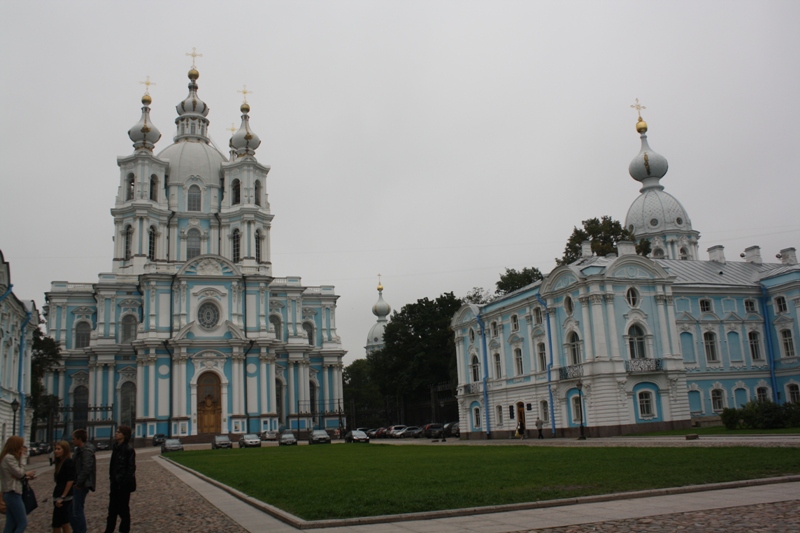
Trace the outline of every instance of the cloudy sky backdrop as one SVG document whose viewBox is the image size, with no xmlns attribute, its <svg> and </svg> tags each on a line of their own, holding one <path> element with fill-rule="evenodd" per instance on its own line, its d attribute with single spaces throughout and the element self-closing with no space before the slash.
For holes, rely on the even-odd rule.
<svg viewBox="0 0 800 533">
<path fill-rule="evenodd" d="M 361 356 L 373 317 L 378 272 L 383 275 L 384 297 L 394 307 L 452 290 L 459 297 L 475 286 L 492 287 L 505 267 L 551 270 L 573 228 L 586 218 L 609 215 L 622 221 L 639 190 L 626 168 L 639 149 L 634 98 L 644 103 L 651 147 L 669 159 L 670 170 L 661 184 L 683 203 L 701 237 L 700 250 L 722 243 L 730 261 L 748 246 L 759 244 L 767 261 L 784 247 L 800 247 L 798 163 L 800 3 L 793 1 L 545 2 L 463 1 L 185 2 L 30 1 L 0 3 L 0 248 L 10 263 L 15 293 L 42 306 L 51 281 L 96 282 L 98 273 L 111 271 L 113 223 L 110 214 L 120 180 L 115 157 L 133 152 L 126 131 L 139 120 L 144 77 L 151 76 L 152 119 L 163 134 L 155 153 L 172 143 L 176 104 L 186 96 L 192 46 L 198 50 L 199 95 L 210 106 L 211 136 L 225 154 L 232 121 L 238 126 L 242 84 L 248 85 L 252 127 L 263 140 L 256 157 L 272 167 L 267 188 L 273 213 L 272 250 L 275 276 L 300 275 L 306 284 L 336 284 L 339 299 L 338 326 L 350 361 Z"/>
</svg>

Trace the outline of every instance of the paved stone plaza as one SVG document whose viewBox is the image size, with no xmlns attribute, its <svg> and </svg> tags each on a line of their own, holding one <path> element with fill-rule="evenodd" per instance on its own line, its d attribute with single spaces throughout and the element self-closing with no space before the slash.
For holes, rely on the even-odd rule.
<svg viewBox="0 0 800 533">
<path fill-rule="evenodd" d="M 443 518 L 436 518 L 434 513 L 427 519 L 364 525 L 353 524 L 317 529 L 326 533 L 376 532 L 381 533 L 444 533 L 464 531 L 485 533 L 532 532 L 562 533 L 592 531 L 613 533 L 622 532 L 670 532 L 677 531 L 730 532 L 800 532 L 800 481 L 634 499 L 621 499 L 556 507 Z M 132 532 L 176 532 L 190 531 L 238 533 L 267 531 L 285 533 L 299 530 L 274 518 L 159 458 L 158 448 L 137 449 L 137 491 L 131 498 Z M 643 446 L 716 446 L 745 445 L 800 447 L 800 436 L 777 436 L 760 438 L 703 437 L 698 441 L 687 441 L 672 437 L 649 439 L 643 438 L 594 439 L 580 445 Z M 50 531 L 52 470 L 43 456 L 31 459 L 31 468 L 37 468 L 38 477 L 32 484 L 37 493 L 41 507 L 30 515 L 28 532 Z M 98 456 L 98 490 L 89 496 L 86 508 L 90 532 L 103 531 L 108 500 L 107 468 L 110 452 L 100 452 Z M 561 439 L 546 441 L 491 441 L 492 445 L 517 444 L 574 446 L 576 441 Z M 417 441 L 433 445 L 474 445 L 480 442 L 450 441 L 446 444 Z M 406 446 L 411 441 L 399 441 Z"/>
</svg>

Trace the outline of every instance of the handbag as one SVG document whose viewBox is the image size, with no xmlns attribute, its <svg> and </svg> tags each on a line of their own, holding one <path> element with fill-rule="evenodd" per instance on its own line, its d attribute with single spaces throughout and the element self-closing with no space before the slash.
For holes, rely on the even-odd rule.
<svg viewBox="0 0 800 533">
<path fill-rule="evenodd" d="M 2 497 L 0 497 L 0 514 L 5 515 L 7 510 L 6 505 Z"/>
<path fill-rule="evenodd" d="M 38 507 L 38 503 L 35 494 L 33 490 L 30 486 L 27 477 L 22 479 L 22 499 L 26 510 L 26 514 L 29 514 Z"/>
</svg>

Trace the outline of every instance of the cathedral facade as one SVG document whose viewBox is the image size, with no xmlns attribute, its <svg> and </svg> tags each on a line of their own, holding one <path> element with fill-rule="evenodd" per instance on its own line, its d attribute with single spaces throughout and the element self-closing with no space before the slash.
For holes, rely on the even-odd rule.
<svg viewBox="0 0 800 533">
<path fill-rule="evenodd" d="M 618 255 L 594 256 L 589 242 L 584 243 L 582 257 L 568 265 L 561 265 L 539 281 L 481 306 L 465 304 L 452 319 L 457 351 L 459 414 L 462 434 L 472 438 L 505 437 L 533 427 L 538 416 L 551 436 L 575 436 L 585 429 L 591 437 L 686 427 L 697 421 L 714 418 L 726 407 L 738 407 L 751 400 L 771 400 L 778 403 L 800 402 L 800 368 L 797 339 L 800 334 L 800 274 L 795 247 L 781 250 L 778 263 L 764 263 L 757 245 L 744 250 L 743 261 L 727 262 L 721 245 L 709 248 L 707 261 L 698 256 L 698 236 L 683 205 L 659 183 L 668 170 L 667 160 L 648 146 L 646 123 L 640 117 L 636 127 L 641 136 L 641 150 L 628 167 L 632 177 L 641 184 L 640 194 L 630 206 L 624 225 L 638 238 L 650 241 L 651 252 L 647 258 L 636 254 L 633 242 L 618 242 Z"/>
<path fill-rule="evenodd" d="M 116 159 L 120 169 L 118 194 L 113 209 L 114 252 L 112 272 L 100 274 L 97 283 L 53 282 L 47 295 L 47 332 L 62 345 L 63 364 L 45 377 L 47 390 L 62 400 L 56 426 L 61 433 L 86 426 L 91 438 L 110 438 L 117 423 L 132 426 L 138 439 L 164 433 L 174 437 L 286 429 L 337 429 L 342 423 L 342 344 L 336 330 L 336 296 L 333 286 L 305 286 L 298 276 L 274 277 L 271 259 L 270 234 L 273 217 L 267 195 L 268 167 L 254 157 L 260 141 L 249 125 L 249 104 L 241 105 L 241 127 L 231 137 L 227 156 L 215 147 L 208 134 L 208 106 L 198 97 L 198 70 L 189 70 L 188 97 L 178 104 L 174 142 L 155 156 L 154 148 L 161 135 L 150 119 L 151 97 L 145 93 L 140 121 L 127 133 L 133 142 L 133 153 Z"/>
</svg>

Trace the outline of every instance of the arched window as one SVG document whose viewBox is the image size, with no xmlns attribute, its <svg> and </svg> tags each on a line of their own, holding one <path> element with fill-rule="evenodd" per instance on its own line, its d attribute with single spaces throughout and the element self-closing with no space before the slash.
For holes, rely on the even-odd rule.
<svg viewBox="0 0 800 533">
<path fill-rule="evenodd" d="M 152 175 L 150 179 L 150 200 L 156 202 L 154 201 L 158 201 L 158 189 L 157 191 L 158 184 L 158 180 L 156 175 Z"/>
<path fill-rule="evenodd" d="M 475 355 L 472 358 L 470 369 L 471 367 L 472 381 L 476 383 L 480 381 L 480 367 L 478 359 Z"/>
<path fill-rule="evenodd" d="M 542 324 L 543 321 L 542 312 L 541 308 L 534 308 L 534 323 L 538 325 Z"/>
<path fill-rule="evenodd" d="M 578 424 L 584 422 L 583 415 L 582 403 L 580 395 L 574 395 L 572 398 L 572 407 L 573 423 Z"/>
<path fill-rule="evenodd" d="M 470 328 L 469 333 L 469 340 L 471 344 L 474 343 L 475 339 L 475 333 L 474 329 Z"/>
<path fill-rule="evenodd" d="M 241 198 L 240 186 L 240 182 L 238 179 L 234 179 L 231 183 L 232 195 L 231 200 L 232 198 L 232 205 L 236 205 L 240 204 Z"/>
<path fill-rule="evenodd" d="M 122 318 L 121 323 L 121 337 L 120 342 L 130 342 L 136 339 L 137 320 L 136 317 L 132 315 L 127 315 Z"/>
<path fill-rule="evenodd" d="M 255 235 L 255 249 L 256 261 L 261 264 L 261 256 L 262 248 L 261 250 L 262 245 L 261 243 L 262 239 L 262 235 L 260 230 L 256 230 Z"/>
<path fill-rule="evenodd" d="M 716 335 L 712 332 L 706 332 L 703 334 L 705 354 L 707 362 L 719 362 L 717 350 Z"/>
<path fill-rule="evenodd" d="M 640 418 L 650 418 L 655 417 L 653 407 L 653 399 L 651 391 L 643 391 L 638 394 L 639 414 Z"/>
<path fill-rule="evenodd" d="M 664 258 L 664 250 L 660 248 L 656 248 L 653 252 L 653 257 L 656 258 Z"/>
<path fill-rule="evenodd" d="M 775 300 L 776 313 L 788 313 L 788 308 L 787 303 L 785 297 L 779 295 Z"/>
<path fill-rule="evenodd" d="M 632 287 L 627 290 L 626 295 L 626 301 L 631 308 L 637 307 L 639 302 L 639 295 L 638 290 Z"/>
<path fill-rule="evenodd" d="M 232 236 L 232 262 L 236 263 L 240 262 L 240 233 L 238 229 L 234 229 Z"/>
<path fill-rule="evenodd" d="M 156 253 L 157 235 L 155 227 L 151 226 L 148 233 L 148 257 L 150 261 L 156 261 Z"/>
<path fill-rule="evenodd" d="M 547 369 L 547 360 L 545 344 L 541 342 L 537 344 L 537 351 L 539 362 L 539 371 L 542 372 Z"/>
<path fill-rule="evenodd" d="M 568 337 L 568 349 L 571 359 L 571 365 L 577 365 L 581 363 L 581 351 L 580 338 L 576 332 L 571 332 Z"/>
<path fill-rule="evenodd" d="M 130 225 L 126 227 L 124 235 L 124 260 L 130 260 L 132 256 L 133 233 L 133 229 Z"/>
<path fill-rule="evenodd" d="M 496 408 L 496 421 L 498 426 L 502 426 L 503 422 L 503 408 L 501 405 L 497 405 Z"/>
<path fill-rule="evenodd" d="M 750 352 L 752 360 L 757 361 L 762 359 L 760 345 L 760 337 L 758 332 L 752 331 L 748 333 L 748 337 Z"/>
<path fill-rule="evenodd" d="M 519 323 L 518 316 L 516 315 L 512 315 L 511 318 L 511 330 L 514 331 L 518 331 L 519 329 Z"/>
<path fill-rule="evenodd" d="M 680 250 L 680 259 L 683 260 L 687 260 L 689 259 L 689 255 L 688 250 L 684 247 L 683 246 Z"/>
<path fill-rule="evenodd" d="M 85 348 L 89 346 L 90 339 L 90 335 L 91 327 L 89 323 L 85 322 L 79 322 L 75 327 L 75 339 L 74 346 L 76 349 Z"/>
<path fill-rule="evenodd" d="M 539 405 L 540 409 L 540 415 L 543 422 L 548 423 L 549 421 L 549 410 L 548 403 L 546 400 L 542 400 Z"/>
<path fill-rule="evenodd" d="M 788 398 L 790 402 L 796 403 L 800 403 L 800 387 L 796 384 L 790 384 L 787 386 L 788 394 Z"/>
<path fill-rule="evenodd" d="M 89 392 L 87 386 L 77 386 L 73 392 L 73 429 L 86 429 L 88 425 L 88 410 Z"/>
<path fill-rule="evenodd" d="M 495 379 L 500 379 L 502 376 L 502 368 L 500 354 L 496 352 L 493 356 L 494 360 L 495 372 Z"/>
<path fill-rule="evenodd" d="M 303 323 L 303 328 L 307 335 L 308 339 L 308 344 L 314 347 L 315 343 L 315 339 L 314 328 L 311 324 L 307 323 Z"/>
<path fill-rule="evenodd" d="M 187 211 L 197 212 L 201 211 L 201 192 L 200 187 L 196 185 L 191 185 L 188 191 Z"/>
<path fill-rule="evenodd" d="M 201 255 L 201 236 L 199 230 L 192 228 L 187 233 L 187 260 L 190 260 L 200 255 Z"/>
<path fill-rule="evenodd" d="M 724 395 L 723 391 L 718 389 L 711 390 L 712 410 L 716 412 L 724 410 Z"/>
<path fill-rule="evenodd" d="M 474 427 L 479 428 L 481 427 L 480 412 L 480 408 L 476 406 L 473 410 L 473 423 Z"/>
<path fill-rule="evenodd" d="M 134 199 L 134 195 L 135 181 L 134 175 L 132 173 L 127 175 L 126 182 L 126 188 L 125 197 L 126 201 L 130 201 Z"/>
<path fill-rule="evenodd" d="M 258 179 L 255 182 L 254 188 L 255 204 L 259 206 L 263 205 L 262 204 L 261 195 L 262 197 L 262 190 L 261 183 Z"/>
<path fill-rule="evenodd" d="M 490 326 L 491 330 L 491 336 L 493 337 L 497 337 L 498 335 L 498 327 L 497 322 L 495 322 L 493 321 Z"/>
<path fill-rule="evenodd" d="M 794 357 L 796 354 L 793 339 L 792 331 L 788 329 L 781 330 L 781 339 L 783 351 L 783 356 L 787 358 Z"/>
<path fill-rule="evenodd" d="M 278 316 L 272 315 L 269 318 L 269 323 L 273 326 L 275 334 L 277 340 L 282 340 L 282 321 Z"/>
<path fill-rule="evenodd" d="M 637 325 L 632 325 L 628 331 L 628 335 L 630 354 L 630 359 L 641 359 L 646 357 L 645 338 L 645 333 L 641 326 Z"/>
<path fill-rule="evenodd" d="M 764 402 L 768 401 L 768 389 L 765 387 L 757 387 L 756 392 L 756 398 L 758 402 Z"/>
<path fill-rule="evenodd" d="M 518 376 L 523 374 L 523 361 L 522 350 L 519 348 L 515 348 L 514 351 L 515 366 L 516 374 Z"/>
<path fill-rule="evenodd" d="M 566 296 L 564 300 L 564 308 L 567 314 L 567 315 L 571 316 L 573 314 L 574 310 L 574 303 L 571 297 L 570 296 Z"/>
</svg>

